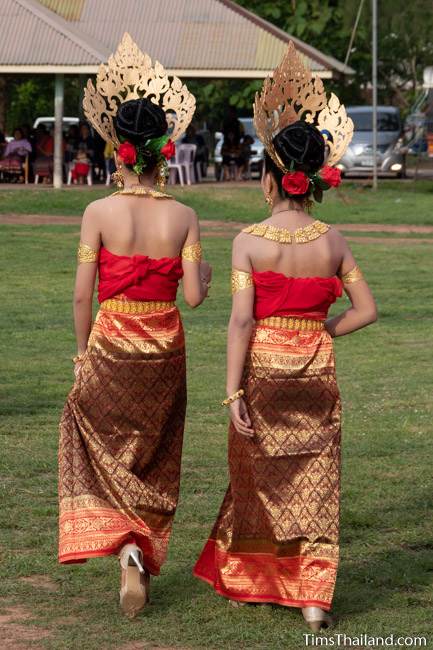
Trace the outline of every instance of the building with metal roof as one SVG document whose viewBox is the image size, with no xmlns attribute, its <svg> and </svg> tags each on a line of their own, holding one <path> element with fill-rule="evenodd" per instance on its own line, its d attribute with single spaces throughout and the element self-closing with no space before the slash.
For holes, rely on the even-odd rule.
<svg viewBox="0 0 433 650">
<path fill-rule="evenodd" d="M 162 63 L 168 72 L 184 78 L 264 78 L 278 65 L 290 39 L 305 57 L 313 73 L 324 78 L 354 73 L 350 67 L 299 40 L 230 0 L 24 0 L 23 0 L 0 0 L 0 76 L 7 74 L 55 74 L 55 128 L 54 185 L 59 188 L 62 183 L 62 123 L 65 74 L 95 74 L 100 63 L 107 61 L 110 54 L 115 51 L 125 31 L 129 32 L 140 48 Z"/>
<path fill-rule="evenodd" d="M 115 50 L 124 32 L 128 31 L 140 47 L 162 63 L 169 72 L 185 77 L 238 78 L 265 78 L 281 59 L 289 40 L 293 40 L 298 50 L 304 54 L 313 72 L 322 77 L 353 73 L 350 67 L 310 46 L 229 0 L 122 0 L 121 8 L 118 0 L 2 0 L 0 14 L 0 72 L 29 72 L 95 73 L 100 62 L 106 60 L 111 52 Z"/>
</svg>

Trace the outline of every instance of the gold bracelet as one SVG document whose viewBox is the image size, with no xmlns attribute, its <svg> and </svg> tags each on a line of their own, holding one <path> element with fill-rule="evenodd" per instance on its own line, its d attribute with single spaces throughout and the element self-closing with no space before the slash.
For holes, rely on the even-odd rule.
<svg viewBox="0 0 433 650">
<path fill-rule="evenodd" d="M 240 389 L 234 393 L 226 398 L 221 403 L 222 406 L 227 406 L 229 405 L 244 395 L 245 391 L 242 389 Z"/>
<path fill-rule="evenodd" d="M 84 356 L 85 353 L 82 353 L 82 354 L 72 357 L 72 362 L 75 364 L 81 361 Z"/>
</svg>

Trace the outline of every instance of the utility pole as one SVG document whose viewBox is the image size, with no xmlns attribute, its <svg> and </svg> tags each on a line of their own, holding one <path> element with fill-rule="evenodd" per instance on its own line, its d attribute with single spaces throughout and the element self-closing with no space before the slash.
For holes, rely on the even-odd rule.
<svg viewBox="0 0 433 650">
<path fill-rule="evenodd" d="M 373 157 L 373 190 L 377 190 L 378 183 L 377 180 L 377 0 L 372 0 L 372 133 L 373 137 L 372 141 Z"/>
<path fill-rule="evenodd" d="M 54 188 L 61 189 L 63 182 L 63 118 L 64 96 L 64 75 L 59 73 L 55 74 L 55 114 L 54 137 L 54 159 L 53 182 Z"/>
</svg>

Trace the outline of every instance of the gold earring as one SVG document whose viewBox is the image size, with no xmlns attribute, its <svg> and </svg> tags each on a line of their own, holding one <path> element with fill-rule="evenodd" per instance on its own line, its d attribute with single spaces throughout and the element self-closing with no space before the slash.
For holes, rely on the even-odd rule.
<svg viewBox="0 0 433 650">
<path fill-rule="evenodd" d="M 166 183 L 167 176 L 166 173 L 166 168 L 167 168 L 166 164 L 162 161 L 163 162 L 159 162 L 157 167 L 156 184 L 157 186 L 160 191 L 164 190 Z"/>
<path fill-rule="evenodd" d="M 272 211 L 273 205 L 273 199 L 270 193 L 266 193 L 265 196 L 265 201 L 269 206 Z"/>
<path fill-rule="evenodd" d="M 121 169 L 120 165 L 116 170 L 111 176 L 112 181 L 116 184 L 119 189 L 124 187 L 124 177 L 121 170 Z"/>
</svg>

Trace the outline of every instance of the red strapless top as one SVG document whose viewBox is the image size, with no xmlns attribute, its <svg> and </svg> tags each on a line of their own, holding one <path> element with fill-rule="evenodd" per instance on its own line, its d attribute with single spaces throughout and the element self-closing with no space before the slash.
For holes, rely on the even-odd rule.
<svg viewBox="0 0 433 650">
<path fill-rule="evenodd" d="M 175 301 L 179 282 L 183 274 L 182 265 L 180 256 L 172 258 L 167 257 L 156 259 L 143 255 L 124 256 L 113 254 L 102 246 L 99 255 L 99 272 L 98 299 L 100 303 L 105 300 L 121 293 L 131 300 L 144 301 Z"/>
<path fill-rule="evenodd" d="M 271 271 L 257 272 L 253 271 L 252 275 L 255 288 L 254 316 L 256 320 L 274 316 L 292 316 L 322 320 L 326 319 L 329 308 L 342 293 L 342 281 L 337 277 L 288 277 L 282 274 Z"/>
</svg>

